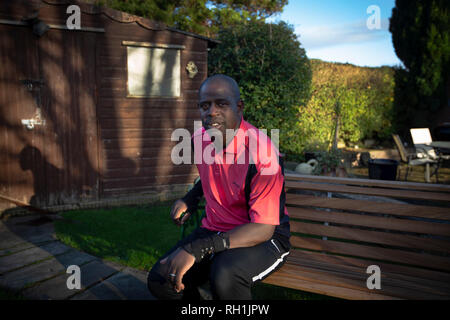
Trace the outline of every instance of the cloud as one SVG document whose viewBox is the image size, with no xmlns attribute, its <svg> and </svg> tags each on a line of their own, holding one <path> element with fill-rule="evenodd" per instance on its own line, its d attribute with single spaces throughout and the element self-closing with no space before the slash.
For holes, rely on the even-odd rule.
<svg viewBox="0 0 450 320">
<path fill-rule="evenodd" d="M 295 30 L 303 47 L 307 49 L 316 49 L 341 45 L 348 44 L 355 44 L 378 41 L 389 38 L 390 34 L 388 30 L 389 23 L 389 19 L 381 19 L 381 29 L 374 29 L 370 30 L 367 26 L 366 20 L 361 20 L 350 23 L 327 25 L 322 25 L 311 27 L 306 27 L 298 26 Z"/>
</svg>

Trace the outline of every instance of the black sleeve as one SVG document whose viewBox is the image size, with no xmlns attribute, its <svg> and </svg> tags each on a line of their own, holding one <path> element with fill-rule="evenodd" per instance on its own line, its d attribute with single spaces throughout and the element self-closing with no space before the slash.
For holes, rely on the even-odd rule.
<svg viewBox="0 0 450 320">
<path fill-rule="evenodd" d="M 201 180 L 199 180 L 194 186 L 182 199 L 187 205 L 188 207 L 188 211 L 192 213 L 196 211 L 198 206 L 198 204 L 201 199 L 203 195 L 203 190 Z"/>
</svg>

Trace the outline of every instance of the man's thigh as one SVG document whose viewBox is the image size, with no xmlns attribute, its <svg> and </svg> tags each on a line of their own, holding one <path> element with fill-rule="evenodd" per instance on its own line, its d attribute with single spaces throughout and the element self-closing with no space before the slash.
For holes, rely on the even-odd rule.
<svg viewBox="0 0 450 320">
<path fill-rule="evenodd" d="M 284 249 L 276 239 L 272 239 L 255 246 L 232 249 L 221 252 L 214 257 L 211 269 L 211 279 L 213 282 L 215 276 L 219 278 L 223 276 L 234 279 L 241 282 L 243 281 L 249 286 L 258 281 L 262 280 L 283 265 L 289 252 L 285 251 Z M 225 281 L 222 279 L 216 279 L 216 281 Z"/>
</svg>

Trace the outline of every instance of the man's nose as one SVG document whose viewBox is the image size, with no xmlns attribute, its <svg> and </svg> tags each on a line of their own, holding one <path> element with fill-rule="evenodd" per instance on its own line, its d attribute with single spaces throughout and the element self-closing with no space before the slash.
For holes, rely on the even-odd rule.
<svg viewBox="0 0 450 320">
<path fill-rule="evenodd" d="M 208 110 L 208 115 L 210 116 L 214 116 L 218 113 L 218 109 L 217 105 L 213 102 L 212 104 L 211 102 L 210 108 Z"/>
</svg>

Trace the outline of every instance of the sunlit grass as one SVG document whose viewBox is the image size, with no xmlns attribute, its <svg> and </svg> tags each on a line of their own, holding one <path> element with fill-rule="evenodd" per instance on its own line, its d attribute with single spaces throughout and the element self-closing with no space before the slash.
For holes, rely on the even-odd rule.
<svg viewBox="0 0 450 320">
<path fill-rule="evenodd" d="M 100 258 L 112 261 L 138 269 L 148 271 L 159 258 L 181 239 L 181 229 L 173 224 L 169 216 L 170 208 L 169 203 L 150 206 L 121 207 L 106 209 L 84 210 L 69 211 L 62 214 L 64 219 L 55 221 L 56 236 L 63 242 L 71 246 Z M 324 296 L 266 284 L 258 284 L 253 291 L 254 299 L 288 300 L 305 300 L 332 299 Z M 188 232 L 194 228 L 193 224 L 189 227 Z"/>
</svg>

